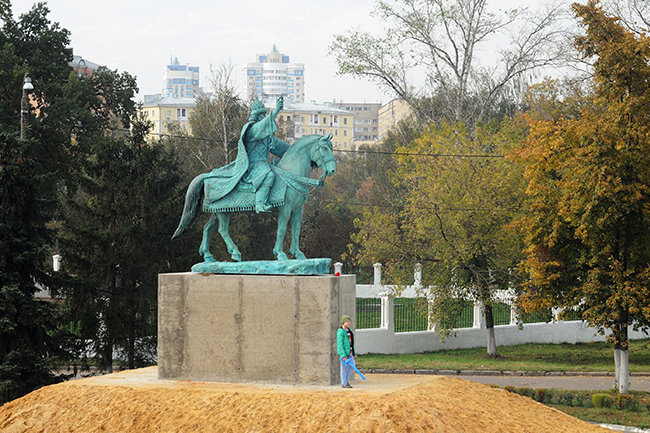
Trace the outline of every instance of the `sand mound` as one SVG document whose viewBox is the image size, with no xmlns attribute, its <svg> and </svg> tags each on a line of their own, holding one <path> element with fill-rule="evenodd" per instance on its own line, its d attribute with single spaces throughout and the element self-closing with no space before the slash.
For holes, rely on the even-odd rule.
<svg viewBox="0 0 650 433">
<path fill-rule="evenodd" d="M 344 390 L 339 387 L 268 385 L 261 384 L 249 385 L 156 380 L 157 371 L 154 367 L 47 386 L 0 407 L 0 431 L 4 433 L 35 432 L 53 433 L 136 432 L 337 432 L 496 432 L 502 433 L 545 432 L 609 432 L 517 395 L 502 390 L 456 378 L 429 376 L 369 375 L 367 382 L 356 382 L 354 389 Z"/>
</svg>

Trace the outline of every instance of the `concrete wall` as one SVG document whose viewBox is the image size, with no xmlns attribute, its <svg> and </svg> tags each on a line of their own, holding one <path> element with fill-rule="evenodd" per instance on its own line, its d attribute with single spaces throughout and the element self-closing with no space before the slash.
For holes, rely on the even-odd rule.
<svg viewBox="0 0 650 433">
<path fill-rule="evenodd" d="M 404 332 L 396 333 L 386 328 L 376 328 L 374 329 L 360 329 L 355 332 L 355 343 L 358 354 L 376 353 L 387 354 L 428 352 L 433 351 L 485 347 L 487 341 L 485 328 L 467 328 L 454 330 L 455 334 L 442 342 L 435 331 Z M 585 322 L 579 321 L 560 322 L 524 324 L 521 330 L 515 325 L 509 325 L 495 326 L 495 336 L 497 345 L 511 345 L 529 343 L 582 343 L 605 340 L 604 336 L 598 334 L 594 328 L 587 326 Z M 640 339 L 649 337 L 641 332 L 629 330 L 629 339 Z"/>
<path fill-rule="evenodd" d="M 174 378 L 222 381 L 267 381 L 281 383 L 301 383 L 332 384 L 338 382 L 339 368 L 335 337 L 341 314 L 355 315 L 355 276 L 347 275 L 339 277 L 329 276 L 204 275 L 192 273 L 159 274 L 158 305 L 158 370 L 160 378 Z"/>
</svg>

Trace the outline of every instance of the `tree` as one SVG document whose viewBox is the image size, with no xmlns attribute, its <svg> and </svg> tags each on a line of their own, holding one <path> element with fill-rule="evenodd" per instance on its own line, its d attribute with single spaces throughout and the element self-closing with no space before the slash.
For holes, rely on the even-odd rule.
<svg viewBox="0 0 650 433">
<path fill-rule="evenodd" d="M 625 26 L 630 30 L 638 34 L 645 32 L 647 33 L 650 28 L 650 4 L 644 0 L 604 0 L 603 3 L 604 8 L 613 16 L 618 17 Z"/>
<path fill-rule="evenodd" d="M 220 65 L 216 70 L 212 68 L 210 82 L 212 89 L 212 93 L 197 96 L 193 115 L 190 120 L 194 140 L 190 139 L 185 142 L 182 150 L 191 162 L 192 171 L 196 174 L 201 170 L 207 170 L 227 164 L 235 159 L 238 142 L 242 127 L 246 122 L 248 115 L 248 108 L 237 95 L 232 80 L 233 64 Z"/>
<path fill-rule="evenodd" d="M 53 113 L 49 108 L 63 93 L 62 86 L 70 71 L 69 33 L 48 19 L 49 10 L 42 4 L 36 5 L 16 21 L 12 15 L 9 2 L 1 2 L 0 7 L 0 18 L 4 22 L 0 31 L 0 168 L 0 401 L 4 402 L 20 396 L 34 389 L 57 380 L 50 371 L 48 361 L 57 354 L 62 343 L 58 337 L 61 319 L 57 305 L 36 300 L 33 295 L 39 288 L 48 287 L 55 291 L 60 283 L 48 270 L 50 246 L 54 235 L 48 225 L 52 214 L 56 213 L 56 191 L 68 149 L 66 142 L 60 139 Z M 31 74 L 35 87 L 32 102 L 38 106 L 41 120 L 53 114 L 46 122 L 29 122 L 26 141 L 18 139 L 23 76 L 27 71 Z"/>
<path fill-rule="evenodd" d="M 647 84 L 650 79 L 650 40 L 644 35 L 634 35 L 592 0 L 586 5 L 573 4 L 573 9 L 587 32 L 576 40 L 576 46 L 584 57 L 594 59 L 593 94 L 577 114 L 565 116 L 561 113 L 547 118 L 529 117 L 530 134 L 518 154 L 526 164 L 528 214 L 520 221 L 525 233 L 526 257 L 521 266 L 531 277 L 524 286 L 520 302 L 529 309 L 555 305 L 577 312 L 602 333 L 610 329 L 607 338 L 614 343 L 617 388 L 623 393 L 628 391 L 628 328 L 647 329 L 650 324 L 650 128 L 650 89 Z"/>
<path fill-rule="evenodd" d="M 522 136 L 523 128 L 515 122 L 506 123 L 499 129 L 494 126 L 477 127 L 472 134 L 461 124 L 445 124 L 431 127 L 407 146 L 397 149 L 399 166 L 392 177 L 403 189 L 403 203 L 399 209 L 384 209 L 365 213 L 359 224 L 360 230 L 353 238 L 360 246 L 359 255 L 386 264 L 387 270 L 397 281 L 410 279 L 415 262 L 423 264 L 426 287 L 423 292 L 433 300 L 433 317 L 442 336 L 448 335 L 460 300 L 465 299 L 482 302 L 488 331 L 487 352 L 489 356 L 498 356 L 495 339 L 492 306 L 497 300 L 494 293 L 500 289 L 507 289 L 511 279 L 511 270 L 519 258 L 520 244 L 518 238 L 506 227 L 518 210 L 523 190 L 516 166 L 502 158 L 503 152 Z"/>
<path fill-rule="evenodd" d="M 376 14 L 388 25 L 384 36 L 378 37 L 365 32 L 355 31 L 335 37 L 329 49 L 336 57 L 340 73 L 372 79 L 385 89 L 407 101 L 424 124 L 431 120 L 463 121 L 468 127 L 490 118 L 495 112 L 499 112 L 503 103 L 516 102 L 528 74 L 535 69 L 552 64 L 561 54 L 562 29 L 558 25 L 559 7 L 552 7 L 543 13 L 532 14 L 524 10 L 514 10 L 496 14 L 488 9 L 487 0 L 378 0 Z M 495 65 L 479 64 L 478 53 L 485 43 L 498 36 L 510 36 L 509 48 L 497 52 Z M 426 76 L 425 87 L 414 84 L 413 75 L 418 73 L 418 66 Z"/>
<path fill-rule="evenodd" d="M 112 371 L 114 350 L 122 351 L 129 368 L 151 364 L 155 359 L 157 315 L 157 276 L 159 272 L 168 271 L 177 266 L 173 258 L 178 256 L 168 236 L 173 232 L 176 212 L 181 206 L 180 169 L 177 160 L 160 144 L 145 144 L 144 140 L 105 137 L 96 147 L 96 151 L 83 165 L 78 189 L 64 199 L 65 206 L 60 226 L 59 248 L 65 259 L 63 269 L 70 277 L 69 285 L 63 290 L 66 301 L 71 306 L 72 320 L 80 325 L 79 336 L 82 340 L 90 340 L 99 366 Z"/>
</svg>

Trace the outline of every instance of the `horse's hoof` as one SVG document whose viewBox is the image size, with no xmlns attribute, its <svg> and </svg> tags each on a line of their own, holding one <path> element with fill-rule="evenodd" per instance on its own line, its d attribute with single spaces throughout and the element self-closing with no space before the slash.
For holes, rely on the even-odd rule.
<svg viewBox="0 0 650 433">
<path fill-rule="evenodd" d="M 235 254 L 231 254 L 231 258 L 235 261 L 237 262 L 241 261 L 242 257 L 241 258 L 241 253 L 233 253 Z"/>
<path fill-rule="evenodd" d="M 295 253 L 295 258 L 298 260 L 306 260 L 306 256 L 300 250 L 296 255 Z"/>
<path fill-rule="evenodd" d="M 284 261 L 289 260 L 287 256 L 284 252 L 281 252 L 277 254 L 277 260 L 282 261 Z"/>
<path fill-rule="evenodd" d="M 200 255 L 203 257 L 204 263 L 209 263 L 216 262 L 216 261 L 213 256 L 209 251 L 200 251 Z"/>
</svg>

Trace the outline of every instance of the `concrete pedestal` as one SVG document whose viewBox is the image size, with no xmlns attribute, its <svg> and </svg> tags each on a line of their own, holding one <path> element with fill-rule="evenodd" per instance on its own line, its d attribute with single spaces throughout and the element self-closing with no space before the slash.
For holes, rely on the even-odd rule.
<svg viewBox="0 0 650 433">
<path fill-rule="evenodd" d="M 158 374 L 160 378 L 235 382 L 258 381 L 291 383 L 336 384 L 339 379 L 339 363 L 336 351 L 336 333 L 342 313 L 351 315 L 354 324 L 356 279 L 354 275 L 335 276 L 325 275 L 314 276 L 206 275 L 191 273 L 159 274 L 158 303 Z"/>
</svg>

